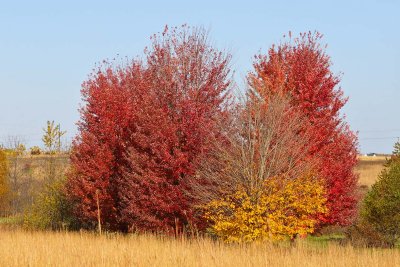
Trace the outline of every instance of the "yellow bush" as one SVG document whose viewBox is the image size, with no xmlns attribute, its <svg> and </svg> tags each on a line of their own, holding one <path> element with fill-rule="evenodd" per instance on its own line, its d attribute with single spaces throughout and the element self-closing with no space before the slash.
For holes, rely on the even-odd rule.
<svg viewBox="0 0 400 267">
<path fill-rule="evenodd" d="M 327 213 L 325 192 L 323 184 L 311 175 L 308 175 L 297 179 L 289 180 L 283 180 L 278 177 L 269 179 L 265 181 L 263 190 L 259 192 L 246 192 L 242 190 L 237 191 L 234 195 L 227 196 L 222 199 L 212 201 L 205 206 L 205 218 L 209 220 L 212 224 L 211 229 L 214 234 L 227 242 L 248 242 L 257 240 L 261 241 L 266 240 L 277 240 L 289 238 L 293 238 L 297 235 L 312 233 L 317 222 L 315 218 L 318 214 Z"/>
<path fill-rule="evenodd" d="M 24 217 L 24 226 L 29 229 L 51 230 L 70 229 L 74 229 L 78 228 L 78 223 L 72 215 L 72 208 L 71 204 L 67 199 L 64 191 L 65 181 L 64 176 L 62 179 L 52 180 L 46 184 L 43 191 L 39 193 L 30 209 L 27 210 Z"/>
</svg>

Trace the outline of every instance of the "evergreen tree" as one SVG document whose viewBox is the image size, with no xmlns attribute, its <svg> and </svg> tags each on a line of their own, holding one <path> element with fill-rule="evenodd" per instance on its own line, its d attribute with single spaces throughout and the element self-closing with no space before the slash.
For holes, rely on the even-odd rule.
<svg viewBox="0 0 400 267">
<path fill-rule="evenodd" d="M 392 151 L 393 156 L 400 156 L 400 140 L 399 140 L 395 143 L 393 153 Z"/>
<path fill-rule="evenodd" d="M 393 246 L 400 236 L 400 158 L 394 157 L 388 161 L 386 167 L 381 173 L 377 182 L 372 187 L 365 198 L 361 212 L 361 220 L 372 227 L 383 239 L 389 245 Z M 394 154 L 399 156 L 399 143 L 397 142 L 394 149 Z"/>
</svg>

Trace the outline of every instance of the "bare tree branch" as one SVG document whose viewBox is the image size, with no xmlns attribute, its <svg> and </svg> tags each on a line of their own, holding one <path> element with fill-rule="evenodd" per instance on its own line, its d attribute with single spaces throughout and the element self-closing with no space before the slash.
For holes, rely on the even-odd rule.
<svg viewBox="0 0 400 267">
<path fill-rule="evenodd" d="M 317 159 L 304 158 L 311 146 L 309 134 L 304 132 L 306 120 L 297 112 L 290 107 L 289 100 L 286 96 L 274 96 L 267 104 L 255 96 L 249 95 L 245 101 L 245 105 L 234 110 L 231 120 L 221 121 L 223 140 L 215 140 L 214 149 L 203 158 L 199 164 L 199 170 L 192 182 L 194 194 L 200 203 L 206 203 L 214 199 L 241 189 L 247 192 L 260 192 L 264 189 L 264 181 L 271 177 L 281 177 L 283 182 L 290 179 L 294 179 L 311 171 L 315 166 Z"/>
</svg>

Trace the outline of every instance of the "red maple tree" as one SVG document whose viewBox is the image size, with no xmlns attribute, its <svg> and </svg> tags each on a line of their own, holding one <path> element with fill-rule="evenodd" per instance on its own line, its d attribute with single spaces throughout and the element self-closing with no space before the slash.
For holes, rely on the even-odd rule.
<svg viewBox="0 0 400 267">
<path fill-rule="evenodd" d="M 349 225 L 352 221 L 356 211 L 357 199 L 356 190 L 358 177 L 352 172 L 357 160 L 357 139 L 340 114 L 340 110 L 345 104 L 347 99 L 343 97 L 343 93 L 339 85 L 340 77 L 333 74 L 330 68 L 331 64 L 330 58 L 325 51 L 325 47 L 320 45 L 321 33 L 301 33 L 299 38 L 270 47 L 267 55 L 261 54 L 255 57 L 254 65 L 254 72 L 249 74 L 248 79 L 251 89 L 258 95 L 267 100 L 273 95 L 280 94 L 286 94 L 290 97 L 292 106 L 296 108 L 306 116 L 309 123 L 305 124 L 307 132 L 311 132 L 313 145 L 304 157 L 318 157 L 320 163 L 318 169 L 321 176 L 325 179 L 328 192 L 328 201 L 329 215 L 320 216 L 320 225 L 329 224 Z"/>
<path fill-rule="evenodd" d="M 230 85 L 229 66 L 230 56 L 214 49 L 208 44 L 206 31 L 196 28 L 192 29 L 184 27 L 182 32 L 175 28 L 171 30 L 166 29 L 162 34 L 153 37 L 153 45 L 147 53 L 147 67 L 146 71 L 149 87 L 147 94 L 149 101 L 142 106 L 142 111 L 136 114 L 145 117 L 132 121 L 131 132 L 131 143 L 129 147 L 129 164 L 123 176 L 124 185 L 120 192 L 123 197 L 122 218 L 131 227 L 141 230 L 171 232 L 181 231 L 183 227 L 190 227 L 199 222 L 192 207 L 194 199 L 190 197 L 190 179 L 195 174 L 198 160 L 211 147 L 210 140 L 217 137 L 219 130 L 216 124 L 219 118 L 226 115 L 227 91 Z"/>
<path fill-rule="evenodd" d="M 82 93 L 85 105 L 81 110 L 81 119 L 79 123 L 79 134 L 75 141 L 71 158 L 72 167 L 67 187 L 68 194 L 75 204 L 77 216 L 85 223 L 93 226 L 96 222 L 97 211 L 96 198 L 98 196 L 100 205 L 102 222 L 108 229 L 125 231 L 137 230 L 175 232 L 198 222 L 193 210 L 193 200 L 188 193 L 191 189 L 188 181 L 195 173 L 197 161 L 210 146 L 210 140 L 218 136 L 217 119 L 226 114 L 225 108 L 227 104 L 230 82 L 229 55 L 215 49 L 209 45 L 206 30 L 184 26 L 180 29 L 174 28 L 152 37 L 152 46 L 147 50 L 144 62 L 136 61 L 124 66 L 117 67 L 107 64 L 96 72 L 83 86 Z"/>
<path fill-rule="evenodd" d="M 74 141 L 71 156 L 71 169 L 68 175 L 67 192 L 69 197 L 75 204 L 75 214 L 82 222 L 88 226 L 95 224 L 97 216 L 97 197 L 101 206 L 101 218 L 105 227 L 115 230 L 120 229 L 121 225 L 119 221 L 119 177 L 122 172 L 121 167 L 126 161 L 124 156 L 129 135 L 128 126 L 133 118 L 132 91 L 142 90 L 144 81 L 143 76 L 143 70 L 139 62 L 133 62 L 129 68 L 115 68 L 110 64 L 105 62 L 103 66 L 98 68 L 94 74 L 87 81 L 83 83 L 81 92 L 84 105 L 80 110 L 81 118 L 78 124 L 79 133 Z"/>
</svg>

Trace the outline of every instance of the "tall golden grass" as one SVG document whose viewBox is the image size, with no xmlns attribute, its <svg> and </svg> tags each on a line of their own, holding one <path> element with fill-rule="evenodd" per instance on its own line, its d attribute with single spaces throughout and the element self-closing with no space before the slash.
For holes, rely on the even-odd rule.
<svg viewBox="0 0 400 267">
<path fill-rule="evenodd" d="M 357 165 L 355 169 L 355 172 L 359 174 L 359 184 L 363 186 L 367 186 L 369 187 L 376 182 L 380 173 L 383 170 L 384 166 L 385 161 L 386 163 L 386 158 L 381 156 L 373 157 L 367 157 L 361 156 L 363 157 L 359 157 L 359 160 Z"/>
<path fill-rule="evenodd" d="M 206 238 L 188 239 L 176 239 L 151 235 L 132 235 L 108 234 L 100 236 L 93 233 L 65 232 L 34 232 L 24 231 L 18 228 L 0 228 L 0 266 L 143 266 L 400 266 L 400 249 L 365 249 L 348 246 L 342 246 L 335 242 L 322 243 L 300 240 L 293 245 L 286 243 L 273 244 L 229 245 Z M 369 186 L 375 182 L 385 162 L 383 158 L 361 159 L 355 171 L 360 174 L 360 185 Z"/>
<path fill-rule="evenodd" d="M 329 244 L 325 246 L 311 245 L 305 241 L 301 241 L 292 246 L 286 245 L 261 244 L 243 245 L 228 245 L 208 239 L 185 240 L 159 237 L 152 235 L 119 235 L 99 236 L 94 234 L 84 233 L 27 232 L 19 230 L 8 231 L 0 231 L 0 266 L 118 266 L 400 266 L 400 250 L 394 249 L 356 249 L 352 247 Z"/>
</svg>

